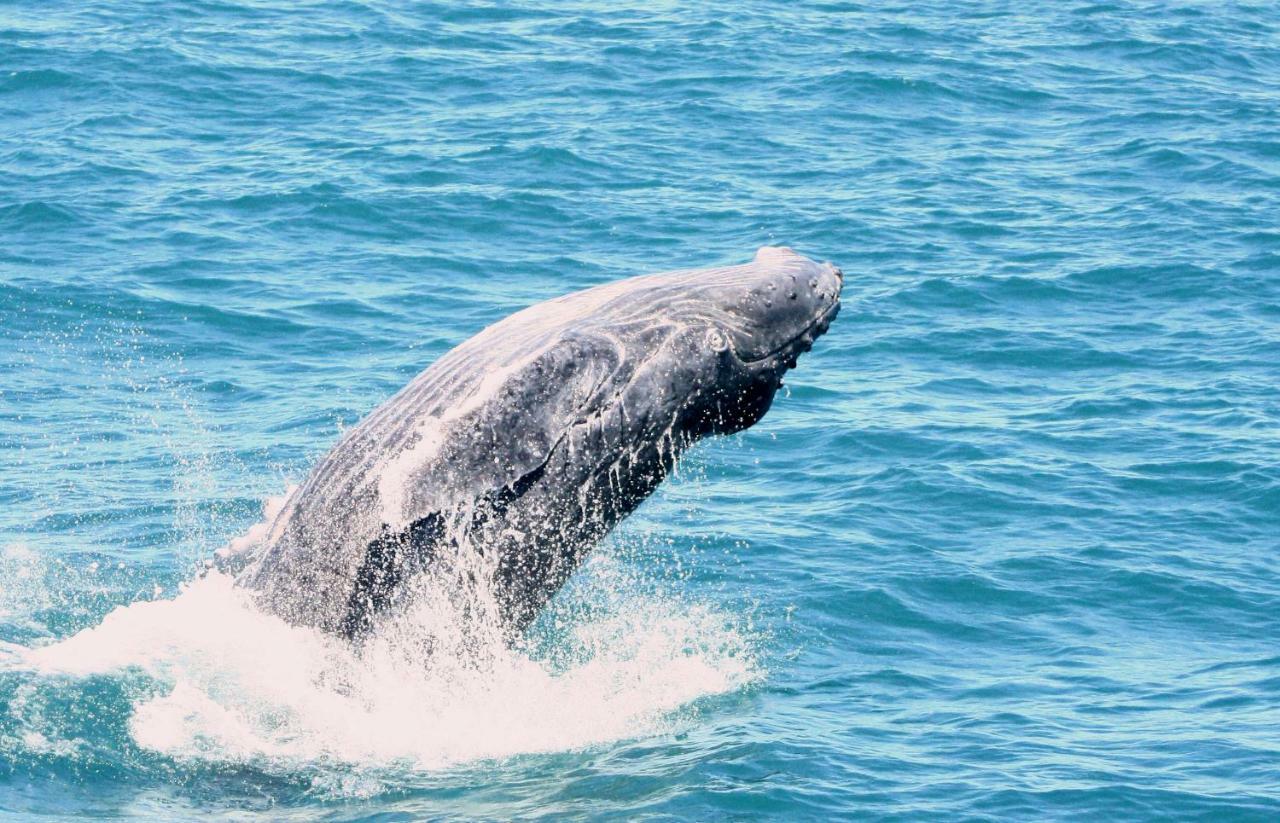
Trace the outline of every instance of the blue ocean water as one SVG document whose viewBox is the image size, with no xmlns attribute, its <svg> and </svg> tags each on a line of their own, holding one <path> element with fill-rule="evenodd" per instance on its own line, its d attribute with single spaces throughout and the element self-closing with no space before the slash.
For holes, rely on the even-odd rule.
<svg viewBox="0 0 1280 823">
<path fill-rule="evenodd" d="M 1276 819 L 1280 803 L 1280 9 L 1267 2 L 527 4 L 231 1 L 118 3 L 51 0 L 0 4 L 0 812 L 6 816 L 314 819 Z M 772 242 L 840 263 L 846 273 L 845 308 L 760 425 L 704 447 L 585 566 L 523 646 L 490 671 L 364 670 L 322 644 L 255 618 L 200 563 L 238 536 L 354 422 L 452 345 L 525 304 L 634 273 L 741 261 Z M 346 664 L 341 689 L 320 675 Z"/>
</svg>

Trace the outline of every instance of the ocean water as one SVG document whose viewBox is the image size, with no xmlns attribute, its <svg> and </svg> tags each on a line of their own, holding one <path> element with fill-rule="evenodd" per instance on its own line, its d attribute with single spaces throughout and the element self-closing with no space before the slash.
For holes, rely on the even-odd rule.
<svg viewBox="0 0 1280 823">
<path fill-rule="evenodd" d="M 0 814 L 7 818 L 317 819 L 1275 819 L 1280 816 L 1280 8 L 1269 2 L 583 3 L 18 2 L 0 4 Z M 518 648 L 426 664 L 392 645 L 363 656 L 254 612 L 223 576 L 199 574 L 214 551 L 242 539 L 347 427 L 450 347 L 520 306 L 647 270 L 739 262 L 773 242 L 842 265 L 845 309 L 756 428 L 698 448 L 669 482 L 592 557 Z"/>
</svg>

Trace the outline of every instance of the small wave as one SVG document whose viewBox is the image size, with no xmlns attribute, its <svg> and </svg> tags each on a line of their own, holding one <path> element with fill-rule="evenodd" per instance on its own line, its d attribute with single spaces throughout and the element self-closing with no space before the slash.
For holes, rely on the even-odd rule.
<svg viewBox="0 0 1280 823">
<path fill-rule="evenodd" d="M 36 228 L 47 228 L 54 225 L 63 226 L 77 225 L 86 222 L 84 217 L 64 204 L 41 201 L 29 201 L 0 207 L 0 227 L 7 227 L 19 232 L 32 230 Z"/>
<path fill-rule="evenodd" d="M 76 84 L 79 78 L 75 75 L 54 69 L 37 69 L 11 72 L 0 80 L 0 92 L 9 92 L 35 90 L 64 87 Z"/>
</svg>

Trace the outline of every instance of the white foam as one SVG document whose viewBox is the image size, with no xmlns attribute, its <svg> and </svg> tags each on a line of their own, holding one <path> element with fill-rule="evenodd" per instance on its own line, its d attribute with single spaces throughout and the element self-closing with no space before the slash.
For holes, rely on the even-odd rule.
<svg viewBox="0 0 1280 823">
<path fill-rule="evenodd" d="M 741 687 L 758 676 L 747 640 L 723 613 L 678 599 L 611 591 L 599 617 L 573 620 L 548 660 L 510 649 L 494 638 L 480 637 L 481 648 L 436 643 L 432 653 L 422 653 L 422 637 L 440 638 L 441 611 L 428 605 L 414 611 L 357 655 L 347 644 L 312 630 L 296 628 L 257 610 L 229 576 L 213 572 L 185 586 L 174 599 L 135 603 L 112 611 L 99 625 L 51 645 L 24 650 L 20 663 L 9 648 L 0 661 L 52 677 L 78 677 L 141 669 L 162 687 L 136 700 L 129 727 L 136 744 L 175 759 L 241 763 L 279 773 L 330 766 L 430 770 L 479 759 L 577 749 L 668 730 L 691 700 Z"/>
<path fill-rule="evenodd" d="M 277 517 L 283 510 L 289 498 L 298 488 L 297 483 L 286 487 L 284 494 L 266 499 L 262 507 L 262 520 L 248 529 L 244 534 L 229 541 L 227 545 L 215 551 L 213 556 L 222 561 L 240 555 L 265 542 L 272 529 Z"/>
</svg>

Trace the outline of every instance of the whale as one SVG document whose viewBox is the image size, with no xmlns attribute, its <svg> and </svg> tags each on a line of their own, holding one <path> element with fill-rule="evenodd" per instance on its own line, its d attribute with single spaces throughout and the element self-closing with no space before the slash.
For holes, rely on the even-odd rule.
<svg viewBox="0 0 1280 823">
<path fill-rule="evenodd" d="M 828 328 L 839 310 L 844 276 L 840 269 L 783 247 L 763 247 L 748 263 L 643 275 L 600 285 L 530 306 L 484 329 L 443 355 L 346 433 L 294 489 L 235 578 L 261 607 L 293 624 L 354 640 L 368 636 L 386 615 L 405 609 L 426 579 L 484 601 L 506 638 L 518 638 L 594 547 L 658 488 L 687 449 L 707 436 L 740 431 L 758 422 L 769 409 L 786 373 Z"/>
</svg>

